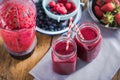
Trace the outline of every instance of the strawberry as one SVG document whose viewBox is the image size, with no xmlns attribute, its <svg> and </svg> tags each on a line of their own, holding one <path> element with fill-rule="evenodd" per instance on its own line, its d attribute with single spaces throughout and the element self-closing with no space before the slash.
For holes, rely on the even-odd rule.
<svg viewBox="0 0 120 80">
<path fill-rule="evenodd" d="M 118 14 L 115 14 L 115 20 L 118 24 L 119 26 L 120 24 L 120 13 L 116 13 Z"/>
<path fill-rule="evenodd" d="M 66 9 L 69 10 L 71 9 L 72 5 L 70 2 L 67 2 L 65 5 Z"/>
<path fill-rule="evenodd" d="M 114 15 L 110 12 L 106 12 L 103 16 L 101 20 L 100 21 L 105 24 L 112 24 L 114 20 Z"/>
<path fill-rule="evenodd" d="M 94 9 L 96 16 L 99 18 L 103 17 L 103 13 L 99 6 L 95 6 Z"/>
<path fill-rule="evenodd" d="M 113 2 L 119 6 L 120 6 L 120 1 L 118 0 L 113 0 Z"/>
<path fill-rule="evenodd" d="M 104 3 L 102 0 L 97 0 L 96 3 L 97 5 L 101 7 Z"/>
<path fill-rule="evenodd" d="M 119 13 L 120 11 L 120 6 L 116 6 L 115 10 L 114 8 L 114 13 Z"/>
<path fill-rule="evenodd" d="M 56 5 L 55 1 L 51 1 L 51 3 L 50 1 L 48 5 L 51 7 L 54 7 Z"/>
<path fill-rule="evenodd" d="M 108 22 L 106 17 L 102 17 L 102 19 L 100 21 L 104 24 L 109 24 L 109 22 Z"/>
<path fill-rule="evenodd" d="M 108 3 L 108 2 L 112 2 L 112 0 L 103 0 L 103 2 Z"/>
<path fill-rule="evenodd" d="M 115 8 L 115 4 L 111 2 L 107 2 L 109 3 L 104 4 L 101 8 L 102 11 L 107 12 L 112 12 Z"/>
</svg>

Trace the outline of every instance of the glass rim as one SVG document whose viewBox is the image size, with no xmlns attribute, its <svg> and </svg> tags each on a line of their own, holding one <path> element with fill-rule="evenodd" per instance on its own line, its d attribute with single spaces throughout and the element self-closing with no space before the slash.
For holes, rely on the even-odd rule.
<svg viewBox="0 0 120 80">
<path fill-rule="evenodd" d="M 59 38 L 55 41 L 52 43 L 52 50 L 54 54 L 58 57 L 63 59 L 70 58 L 76 54 L 77 54 L 77 46 L 74 40 L 70 38 L 70 44 L 71 42 L 74 47 L 74 50 L 69 54 L 65 55 L 59 54 L 59 53 L 55 51 L 55 48 L 56 44 L 57 44 L 62 41 L 63 42 L 67 42 L 67 37 L 64 37 L 60 38 L 59 40 Z"/>
<path fill-rule="evenodd" d="M 90 40 L 86 40 L 81 38 L 77 32 L 77 35 L 78 39 L 82 41 L 82 42 L 89 43 L 93 42 L 98 40 L 101 34 L 100 31 L 99 27 L 94 23 L 92 22 L 85 22 L 79 25 L 79 30 L 80 30 L 86 27 L 86 25 L 89 25 L 87 27 L 89 27 L 95 30 L 97 34 L 97 35 L 94 39 Z"/>
</svg>

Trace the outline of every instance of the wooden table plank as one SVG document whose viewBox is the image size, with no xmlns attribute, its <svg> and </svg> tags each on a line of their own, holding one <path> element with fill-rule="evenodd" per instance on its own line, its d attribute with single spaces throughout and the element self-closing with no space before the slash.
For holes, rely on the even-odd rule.
<svg viewBox="0 0 120 80">
<path fill-rule="evenodd" d="M 31 70 L 40 60 L 45 54 L 49 48 L 51 44 L 52 38 L 53 37 L 45 35 L 38 33 L 37 34 L 37 38 L 38 42 L 36 47 L 32 55 L 32 56 L 27 59 L 23 60 L 17 60 L 11 57 L 8 53 L 4 48 L 1 39 L 0 42 L 0 80 L 32 80 L 33 78 L 32 76 L 28 74 L 29 70 Z"/>
<path fill-rule="evenodd" d="M 120 80 L 120 68 L 117 73 L 115 75 L 112 80 Z"/>
<path fill-rule="evenodd" d="M 117 72 L 118 76 L 118 80 L 120 80 L 120 68 L 118 74 Z"/>
<path fill-rule="evenodd" d="M 113 78 L 112 80 L 118 80 L 118 71 Z"/>
</svg>

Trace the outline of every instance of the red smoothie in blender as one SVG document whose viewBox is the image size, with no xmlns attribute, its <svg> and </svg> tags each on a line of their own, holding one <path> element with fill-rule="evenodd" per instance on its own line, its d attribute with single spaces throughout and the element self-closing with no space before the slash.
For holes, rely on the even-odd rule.
<svg viewBox="0 0 120 80">
<path fill-rule="evenodd" d="M 59 39 L 55 42 L 53 43 L 52 50 L 52 56 L 53 70 L 57 73 L 65 75 L 73 73 L 76 69 L 76 61 L 77 57 L 76 50 L 77 52 L 76 44 L 71 38 L 68 50 L 66 50 L 66 45 L 67 39 L 66 38 L 64 39 Z"/>
<path fill-rule="evenodd" d="M 36 23 L 36 9 L 34 4 L 32 0 L 3 0 L 0 8 L 0 32 L 6 48 L 11 55 L 18 56 L 22 56 L 30 53 L 34 48 L 36 44 L 36 35 L 35 33 L 36 29 L 35 31 Z"/>
<path fill-rule="evenodd" d="M 81 38 L 79 34 L 76 35 L 74 39 L 75 39 L 77 45 L 77 49 L 78 57 L 83 60 L 87 62 L 91 62 L 92 60 L 96 58 L 100 50 L 101 46 L 101 44 L 102 36 L 101 36 L 99 28 L 95 24 L 91 23 L 87 22 L 89 23 L 85 23 L 81 25 L 80 24 L 79 30 L 83 38 Z"/>
</svg>

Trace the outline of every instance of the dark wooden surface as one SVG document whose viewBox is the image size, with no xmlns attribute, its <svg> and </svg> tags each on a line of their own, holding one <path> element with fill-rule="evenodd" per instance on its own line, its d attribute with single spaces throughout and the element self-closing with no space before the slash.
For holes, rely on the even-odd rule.
<svg viewBox="0 0 120 80">
<path fill-rule="evenodd" d="M 61 35 L 55 36 L 50 36 L 41 34 L 37 32 L 37 34 L 36 32 L 38 42 L 36 47 L 35 48 L 34 52 L 33 52 L 32 56 L 24 60 L 17 60 L 11 57 L 8 53 L 3 46 L 3 42 L 1 38 L 0 36 L 0 80 L 33 80 L 33 78 L 28 72 L 40 61 L 43 56 L 44 58 L 44 56 L 49 49 L 53 40 L 59 37 Z M 120 80 L 120 69 L 115 75 L 112 80 Z M 82 0 L 85 2 L 87 2 L 87 0 Z"/>
</svg>

